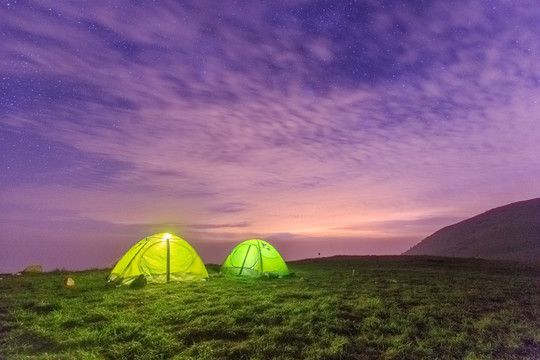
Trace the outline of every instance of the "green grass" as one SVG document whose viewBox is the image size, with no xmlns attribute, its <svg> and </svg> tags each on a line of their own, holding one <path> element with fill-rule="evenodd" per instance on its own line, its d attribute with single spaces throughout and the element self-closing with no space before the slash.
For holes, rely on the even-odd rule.
<svg viewBox="0 0 540 360">
<path fill-rule="evenodd" d="M 106 270 L 76 273 L 77 288 L 63 288 L 64 273 L 51 273 L 31 276 L 7 277 L 0 281 L 0 359 L 403 359 L 540 359 L 540 269 L 501 262 L 436 258 L 394 257 L 366 257 L 358 258 L 324 259 L 289 264 L 296 276 L 291 278 L 252 280 L 218 277 L 218 266 L 209 266 L 210 279 L 204 282 L 149 285 L 142 289 L 112 288 L 105 285 Z"/>
</svg>

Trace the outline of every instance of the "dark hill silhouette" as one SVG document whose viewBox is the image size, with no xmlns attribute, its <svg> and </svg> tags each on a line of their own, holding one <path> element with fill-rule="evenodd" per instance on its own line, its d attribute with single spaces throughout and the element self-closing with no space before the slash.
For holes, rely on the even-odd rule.
<svg viewBox="0 0 540 360">
<path fill-rule="evenodd" d="M 474 257 L 488 259 L 513 260 L 531 262 L 540 262 L 540 198 L 538 198 L 510 204 L 490 210 L 484 213 L 439 230 L 405 252 L 404 255 L 430 255 L 452 257 Z"/>
</svg>

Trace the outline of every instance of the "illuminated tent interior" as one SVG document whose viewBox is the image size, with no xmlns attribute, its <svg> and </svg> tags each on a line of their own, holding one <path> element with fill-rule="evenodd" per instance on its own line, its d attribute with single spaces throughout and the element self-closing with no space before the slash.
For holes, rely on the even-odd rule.
<svg viewBox="0 0 540 360">
<path fill-rule="evenodd" d="M 243 242 L 235 247 L 222 265 L 221 272 L 227 275 L 253 277 L 267 276 L 272 277 L 281 277 L 288 276 L 289 272 L 286 264 L 277 250 L 267 242 L 257 239 L 252 239 Z"/>
<path fill-rule="evenodd" d="M 187 281 L 198 280 L 208 278 L 208 274 L 204 264 L 199 256 L 189 243 L 177 236 L 166 233 L 159 233 L 147 237 L 141 240 L 130 249 L 118 262 L 112 271 L 108 278 L 108 282 L 113 282 L 119 285 L 129 285 L 137 278 L 143 275 L 148 283 L 163 283 L 173 281 Z"/>
</svg>

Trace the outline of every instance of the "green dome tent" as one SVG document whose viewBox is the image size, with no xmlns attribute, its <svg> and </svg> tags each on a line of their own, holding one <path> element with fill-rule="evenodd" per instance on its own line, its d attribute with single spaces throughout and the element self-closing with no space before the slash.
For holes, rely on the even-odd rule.
<svg viewBox="0 0 540 360">
<path fill-rule="evenodd" d="M 129 285 L 138 277 L 142 275 L 145 277 L 147 282 L 162 283 L 173 281 L 200 280 L 208 277 L 207 271 L 202 261 L 194 249 L 184 240 L 177 236 L 166 233 L 162 233 L 149 236 L 143 239 L 133 246 L 118 262 L 108 277 L 108 281 L 123 285 Z"/>
<path fill-rule="evenodd" d="M 290 275 L 286 264 L 277 250 L 268 243 L 262 240 L 256 239 L 251 239 L 241 243 L 234 248 L 223 264 L 221 270 L 222 274 L 230 275 L 252 277 L 259 277 L 263 275 L 281 277 Z"/>
</svg>

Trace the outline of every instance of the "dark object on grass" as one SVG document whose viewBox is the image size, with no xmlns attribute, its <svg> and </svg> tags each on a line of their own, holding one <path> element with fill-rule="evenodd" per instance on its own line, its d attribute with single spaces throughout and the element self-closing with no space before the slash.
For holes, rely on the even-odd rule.
<svg viewBox="0 0 540 360">
<path fill-rule="evenodd" d="M 138 276 L 137 276 L 130 285 L 130 288 L 137 289 L 143 288 L 147 285 L 147 281 L 146 277 L 142 274 Z"/>
</svg>

